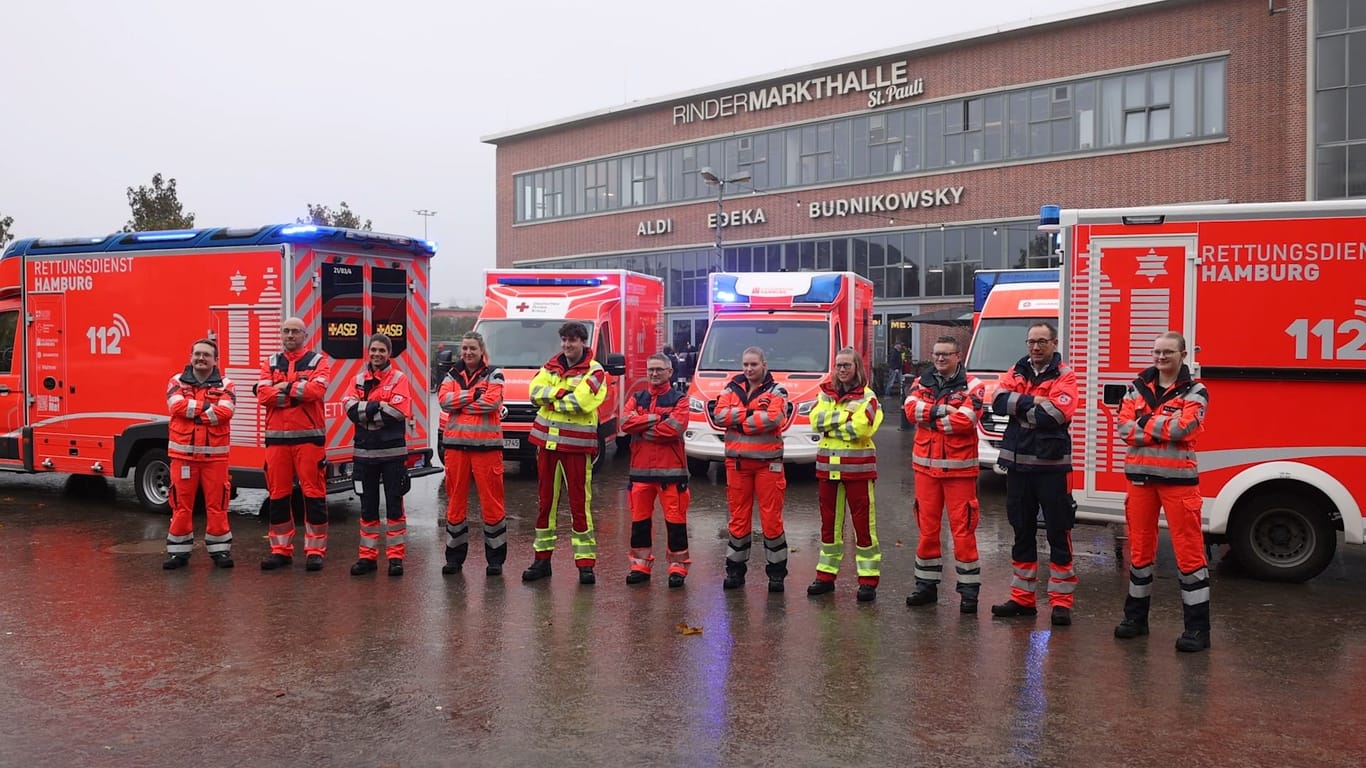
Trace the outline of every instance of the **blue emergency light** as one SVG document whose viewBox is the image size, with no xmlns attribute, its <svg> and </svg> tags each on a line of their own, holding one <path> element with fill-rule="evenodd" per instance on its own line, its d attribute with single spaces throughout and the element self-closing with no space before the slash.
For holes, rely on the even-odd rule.
<svg viewBox="0 0 1366 768">
<path fill-rule="evenodd" d="M 974 299 L 974 312 L 980 313 L 983 309 L 988 296 L 995 285 L 1010 284 L 1056 282 L 1060 280 L 1060 270 L 1040 268 L 1016 271 L 984 272 L 975 274 Z"/>
<path fill-rule="evenodd" d="M 792 304 L 830 304 L 838 298 L 842 285 L 842 275 L 827 275 L 812 276 L 809 288 L 806 292 L 792 297 Z M 738 276 L 731 274 L 715 274 L 713 280 L 713 302 L 721 303 L 749 302 L 751 297 L 738 291 Z"/>
<path fill-rule="evenodd" d="M 199 236 L 200 230 L 183 230 L 181 231 L 169 231 L 163 232 L 141 233 L 135 234 L 133 239 L 138 242 L 162 242 L 188 240 Z"/>
<path fill-rule="evenodd" d="M 579 278 L 553 277 L 501 277 L 497 279 L 497 284 L 513 286 L 598 286 L 602 284 L 602 279 L 585 277 Z"/>
</svg>

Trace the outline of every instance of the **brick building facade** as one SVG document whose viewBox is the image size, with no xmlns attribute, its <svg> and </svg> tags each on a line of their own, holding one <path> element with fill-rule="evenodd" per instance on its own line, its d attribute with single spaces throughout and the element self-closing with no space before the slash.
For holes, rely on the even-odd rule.
<svg viewBox="0 0 1366 768">
<path fill-rule="evenodd" d="M 1308 75 L 1327 35 L 1366 26 L 1366 11 L 1350 0 L 1132 0 L 1028 23 L 1005 26 L 640 102 L 487 137 L 497 148 L 497 264 L 634 268 L 666 279 L 670 340 L 698 340 L 706 319 L 705 275 L 720 269 L 855 269 L 877 283 L 878 355 L 896 339 L 910 344 L 913 356 L 922 358 L 936 336 L 964 331 L 907 323 L 918 314 L 970 306 L 974 270 L 1046 265 L 1050 253 L 1036 247 L 1038 206 L 1107 207 L 1158 203 L 1283 201 L 1315 198 L 1315 164 L 1344 157 L 1347 193 L 1358 195 L 1350 169 L 1366 157 L 1351 155 L 1353 133 L 1340 149 L 1315 140 L 1314 111 L 1322 78 Z M 720 187 L 721 207 L 738 221 L 722 229 L 722 251 L 715 246 L 719 188 L 697 180 L 704 167 L 720 178 L 751 177 Z M 1343 34 L 1344 66 L 1366 70 L 1366 38 L 1355 59 Z M 1358 108 L 1343 89 L 1344 116 Z"/>
</svg>

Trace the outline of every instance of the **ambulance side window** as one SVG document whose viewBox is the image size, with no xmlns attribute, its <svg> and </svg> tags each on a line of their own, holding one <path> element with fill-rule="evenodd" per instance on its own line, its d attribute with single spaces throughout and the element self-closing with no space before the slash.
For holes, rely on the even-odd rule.
<svg viewBox="0 0 1366 768">
<path fill-rule="evenodd" d="M 0 311 L 0 374 L 8 374 L 13 372 L 13 359 L 15 352 L 18 314 L 17 310 Z"/>
<path fill-rule="evenodd" d="M 594 354 L 594 358 L 602 365 L 606 365 L 607 356 L 611 353 L 612 349 L 610 336 L 611 332 L 611 327 L 609 323 L 603 323 L 600 328 Z"/>
<path fill-rule="evenodd" d="M 392 341 L 392 356 L 396 358 L 406 349 L 409 326 L 407 316 L 408 274 L 404 269 L 373 267 L 371 271 L 371 312 L 373 332 L 387 335 Z"/>
<path fill-rule="evenodd" d="M 362 337 L 364 301 L 364 289 L 363 270 L 361 266 L 326 262 L 321 265 L 321 288 L 322 310 L 321 326 L 323 352 L 334 359 L 362 359 L 365 355 L 366 346 Z"/>
</svg>

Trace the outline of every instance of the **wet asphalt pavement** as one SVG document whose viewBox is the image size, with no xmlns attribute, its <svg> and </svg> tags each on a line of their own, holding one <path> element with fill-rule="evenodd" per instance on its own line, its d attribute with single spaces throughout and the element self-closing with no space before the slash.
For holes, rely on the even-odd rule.
<svg viewBox="0 0 1366 768">
<path fill-rule="evenodd" d="M 656 522 L 657 572 L 649 585 L 627 588 L 626 458 L 610 460 L 595 476 L 593 500 L 599 545 L 598 585 L 581 588 L 570 558 L 565 511 L 552 580 L 527 585 L 518 576 L 531 559 L 536 486 L 507 465 L 510 558 L 505 577 L 486 577 L 477 533 L 464 575 L 441 576 L 444 502 L 438 477 L 418 479 L 408 497 L 409 556 L 404 577 L 348 575 L 357 545 L 358 501 L 334 496 L 329 557 L 323 572 L 262 573 L 256 565 L 268 550 L 256 492 L 244 492 L 232 505 L 237 569 L 215 571 L 199 545 L 186 571 L 161 571 L 166 521 L 140 511 L 125 480 L 105 494 L 74 494 L 59 480 L 0 475 L 0 549 L 6 594 L 0 602 L 0 766 L 325 766 L 772 765 L 795 766 L 1356 766 L 1366 761 L 1366 700 L 1358 692 L 1366 672 L 1366 550 L 1343 547 L 1327 572 L 1304 586 L 1245 580 L 1231 563 L 1213 569 L 1213 650 L 1188 656 L 1172 649 L 1181 628 L 1176 568 L 1163 536 L 1150 636 L 1123 643 L 1112 638 L 1127 582 L 1112 530 L 1083 524 L 1073 531 L 1079 586 L 1073 627 L 1052 628 L 1043 602 L 1038 619 L 993 620 L 986 605 L 1007 597 L 1010 535 L 1000 477 L 981 478 L 982 613 L 960 616 L 950 576 L 936 608 L 907 608 L 916 530 L 910 519 L 913 478 L 905 463 L 911 436 L 889 425 L 879 433 L 878 525 L 883 554 L 882 586 L 875 604 L 855 603 L 851 543 L 835 595 L 807 598 L 818 551 L 816 484 L 807 473 L 789 479 L 786 517 L 792 569 L 786 594 L 767 594 L 758 546 L 744 592 L 721 591 L 727 513 L 716 473 L 694 483 L 690 523 L 693 570 L 683 590 L 664 585 L 662 520 Z"/>
</svg>

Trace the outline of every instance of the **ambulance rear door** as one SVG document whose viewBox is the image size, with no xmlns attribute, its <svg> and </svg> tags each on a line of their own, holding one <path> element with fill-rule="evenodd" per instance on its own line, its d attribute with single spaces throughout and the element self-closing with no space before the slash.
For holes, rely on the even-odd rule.
<svg viewBox="0 0 1366 768">
<path fill-rule="evenodd" d="M 22 327 L 20 320 L 22 308 L 18 297 L 0 300 L 0 469 L 23 469 L 23 430 L 27 422 L 23 381 L 24 349 Z"/>
</svg>

